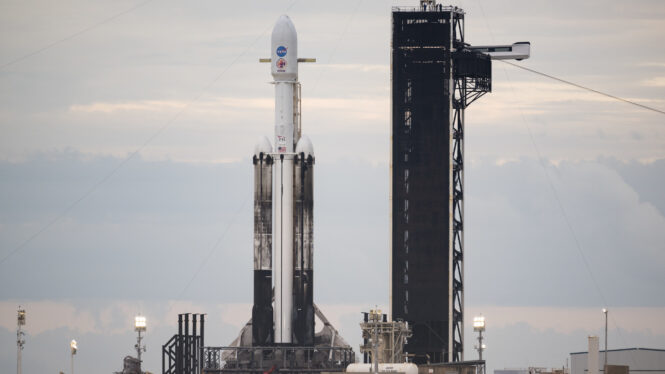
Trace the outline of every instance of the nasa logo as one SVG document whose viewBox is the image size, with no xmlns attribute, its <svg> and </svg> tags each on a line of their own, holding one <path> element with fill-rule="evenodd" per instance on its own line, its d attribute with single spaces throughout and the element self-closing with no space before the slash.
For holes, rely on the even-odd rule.
<svg viewBox="0 0 665 374">
<path fill-rule="evenodd" d="M 287 64 L 285 59 L 281 58 L 276 62 L 276 66 L 280 69 L 283 69 Z"/>
<path fill-rule="evenodd" d="M 276 54 L 280 57 L 284 57 L 287 53 L 287 48 L 283 46 L 279 46 L 276 50 Z"/>
</svg>

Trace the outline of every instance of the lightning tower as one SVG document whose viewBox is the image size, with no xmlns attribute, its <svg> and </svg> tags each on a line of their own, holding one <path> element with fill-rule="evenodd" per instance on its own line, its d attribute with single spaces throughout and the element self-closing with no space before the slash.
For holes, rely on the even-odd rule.
<svg viewBox="0 0 665 374">
<path fill-rule="evenodd" d="M 503 46 L 473 47 L 466 43 L 464 35 L 465 12 L 457 7 L 440 5 L 434 0 L 421 0 L 418 7 L 393 7 L 392 18 L 392 76 L 391 223 L 392 227 L 391 250 L 391 316 L 393 320 L 407 321 L 414 331 L 405 348 L 417 364 L 463 361 L 464 279 L 464 110 L 474 101 L 491 90 L 491 60 L 499 58 L 523 59 L 529 56 L 529 42 Z"/>
</svg>

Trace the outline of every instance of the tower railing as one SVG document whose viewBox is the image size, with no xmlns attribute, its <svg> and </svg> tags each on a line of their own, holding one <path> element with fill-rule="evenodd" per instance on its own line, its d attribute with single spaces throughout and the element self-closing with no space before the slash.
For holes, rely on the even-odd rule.
<svg viewBox="0 0 665 374">
<path fill-rule="evenodd" d="M 203 373 L 248 373 L 273 371 L 282 372 L 310 372 L 314 373 L 323 372 L 340 372 L 345 370 L 348 365 L 355 362 L 355 355 L 351 347 L 332 347 L 326 346 L 320 347 L 276 346 L 267 346 L 263 347 L 203 347 Z"/>
</svg>

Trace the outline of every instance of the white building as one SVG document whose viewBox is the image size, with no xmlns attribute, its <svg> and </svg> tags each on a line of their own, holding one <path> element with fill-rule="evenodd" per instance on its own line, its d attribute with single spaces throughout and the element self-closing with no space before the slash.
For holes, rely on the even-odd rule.
<svg viewBox="0 0 665 374">
<path fill-rule="evenodd" d="M 550 373 L 552 372 L 543 367 L 530 367 L 529 368 L 525 368 L 503 369 L 496 369 L 494 370 L 494 374 L 537 374 Z"/>
<path fill-rule="evenodd" d="M 628 366 L 630 374 L 665 374 L 665 349 L 636 348 L 609 350 L 607 356 L 607 365 L 619 365 Z M 588 352 L 571 353 L 571 374 L 586 374 L 587 370 Z M 605 351 L 600 351 L 598 357 L 599 361 L 598 366 L 600 374 L 604 372 Z"/>
</svg>

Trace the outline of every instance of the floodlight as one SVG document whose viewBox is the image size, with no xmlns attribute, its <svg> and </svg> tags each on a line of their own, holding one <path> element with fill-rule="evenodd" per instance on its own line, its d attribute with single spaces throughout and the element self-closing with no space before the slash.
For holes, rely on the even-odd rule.
<svg viewBox="0 0 665 374">
<path fill-rule="evenodd" d="M 483 361 L 482 354 L 486 347 L 483 343 L 483 333 L 485 330 L 486 325 L 484 316 L 481 315 L 474 317 L 473 323 L 474 331 L 478 333 L 478 344 L 474 347 L 478 350 L 479 356 L 479 360 Z M 483 373 L 484 374 L 484 370 Z"/>
<path fill-rule="evenodd" d="M 474 329 L 474 331 L 484 331 L 485 329 L 485 317 L 481 315 L 482 316 L 478 316 L 474 317 L 473 325 Z"/>
<path fill-rule="evenodd" d="M 140 315 L 135 317 L 135 331 L 146 331 L 147 325 L 146 321 L 146 317 Z"/>
<path fill-rule="evenodd" d="M 20 325 L 22 326 L 26 324 L 26 313 L 24 309 L 21 309 L 19 306 L 18 315 L 18 325 Z"/>
<path fill-rule="evenodd" d="M 77 352 L 77 344 L 76 340 L 72 339 L 70 343 L 71 355 L 71 374 L 74 374 L 74 356 Z"/>
<path fill-rule="evenodd" d="M 140 369 L 141 361 L 142 363 L 141 356 L 141 352 L 145 352 L 146 348 L 142 343 L 142 338 L 141 333 L 146 331 L 147 325 L 147 321 L 145 316 L 137 315 L 135 318 L 135 330 L 138 334 L 137 339 L 137 343 L 135 347 L 137 351 L 137 357 L 139 361 L 139 373 L 143 373 Z"/>
</svg>

